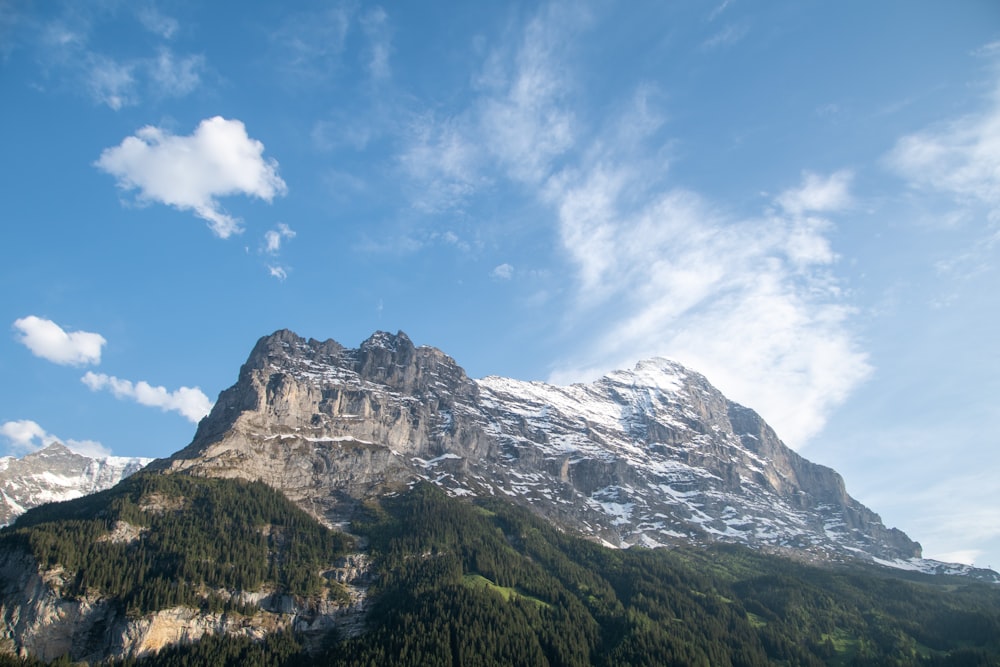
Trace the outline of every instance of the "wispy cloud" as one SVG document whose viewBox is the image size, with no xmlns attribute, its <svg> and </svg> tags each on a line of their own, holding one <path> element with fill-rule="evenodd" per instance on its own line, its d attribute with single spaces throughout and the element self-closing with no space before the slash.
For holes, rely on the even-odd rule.
<svg viewBox="0 0 1000 667">
<path fill-rule="evenodd" d="M 574 322 L 589 321 L 596 336 L 557 367 L 551 378 L 559 382 L 584 380 L 647 356 L 671 356 L 701 372 L 732 398 L 759 410 L 790 445 L 800 446 L 821 429 L 827 416 L 871 370 L 850 333 L 851 309 L 840 302 L 838 288 L 826 268 L 836 260 L 825 234 L 831 223 L 805 215 L 807 202 L 814 206 L 828 203 L 826 199 L 813 197 L 817 184 L 809 181 L 781 195 L 778 200 L 795 201 L 796 216 L 773 213 L 752 220 L 733 219 L 696 194 L 682 190 L 649 193 L 638 207 L 631 206 L 627 188 L 639 178 L 626 167 L 589 169 L 550 195 L 559 207 L 562 242 L 576 263 L 580 297 Z"/>
<path fill-rule="evenodd" d="M 369 58 L 368 67 L 370 75 L 376 81 L 389 78 L 391 74 L 391 69 L 389 61 L 391 53 L 391 33 L 388 20 L 388 15 L 382 7 L 375 7 L 363 15 L 360 20 L 362 28 L 369 41 Z"/>
<path fill-rule="evenodd" d="M 92 98 L 99 103 L 104 104 L 116 111 L 126 106 L 134 105 L 137 100 L 136 82 L 134 74 L 135 66 L 129 63 L 120 63 L 108 57 L 94 54 L 90 54 L 85 60 L 86 64 L 86 74 L 85 79 L 88 90 Z"/>
<path fill-rule="evenodd" d="M 508 263 L 502 263 L 494 268 L 491 274 L 492 277 L 500 280 L 508 280 L 512 278 L 514 273 L 514 267 Z"/>
<path fill-rule="evenodd" d="M 743 24 L 730 24 L 721 29 L 705 40 L 702 44 L 702 48 L 709 51 L 727 47 L 737 43 L 743 39 L 749 32 L 749 28 Z"/>
<path fill-rule="evenodd" d="M 190 421 L 196 423 L 210 412 L 213 403 L 200 389 L 183 386 L 174 391 L 168 391 L 164 386 L 154 386 L 145 381 L 134 382 L 103 374 L 87 372 L 80 380 L 93 391 L 108 390 L 118 399 L 130 399 L 147 406 L 158 407 L 162 410 L 177 412 Z"/>
<path fill-rule="evenodd" d="M 829 413 L 870 373 L 870 366 L 852 335 L 852 309 L 844 302 L 832 270 L 837 258 L 828 238 L 834 223 L 827 217 L 850 205 L 850 171 L 821 175 L 805 172 L 801 183 L 762 205 L 757 218 L 735 215 L 696 192 L 671 186 L 664 175 L 669 138 L 662 138 L 667 117 L 655 87 L 639 84 L 631 103 L 617 108 L 603 123 L 583 122 L 574 115 L 575 79 L 569 44 L 587 23 L 566 15 L 567 6 L 554 3 L 539 11 L 508 44 L 489 51 L 476 85 L 477 98 L 463 111 L 446 118 L 428 117 L 405 159 L 435 175 L 434 184 L 452 187 L 459 201 L 482 193 L 482 184 L 505 178 L 530 191 L 553 213 L 561 244 L 572 264 L 576 298 L 565 318 L 574 343 L 550 376 L 556 382 L 583 380 L 649 356 L 672 356 L 704 373 L 730 396 L 760 411 L 792 445 L 800 446 L 821 429 Z"/>
<path fill-rule="evenodd" d="M 4 422 L 0 427 L 0 432 L 8 441 L 9 450 L 16 455 L 21 455 L 40 449 L 56 442 L 60 442 L 73 451 L 83 455 L 95 458 L 105 457 L 111 455 L 111 451 L 99 442 L 92 440 L 63 439 L 49 433 L 37 423 L 31 420 L 18 420 Z"/>
<path fill-rule="evenodd" d="M 176 19 L 162 13 L 152 3 L 144 5 L 137 3 L 136 11 L 136 17 L 146 30 L 163 38 L 169 40 L 178 32 L 180 25 Z"/>
<path fill-rule="evenodd" d="M 970 115 L 905 136 L 899 140 L 886 158 L 889 166 L 908 180 L 914 187 L 925 188 L 950 194 L 959 205 L 986 207 L 989 219 L 995 223 L 1000 222 L 1000 119 L 1000 84 L 993 92 L 990 107 L 981 113 Z"/>
<path fill-rule="evenodd" d="M 278 223 L 277 228 L 266 232 L 264 236 L 264 252 L 272 255 L 276 254 L 280 251 L 283 240 L 295 238 L 296 232 L 284 223 Z"/>
<path fill-rule="evenodd" d="M 82 331 L 66 331 L 53 321 L 31 315 L 14 321 L 13 327 L 20 333 L 18 341 L 28 347 L 34 355 L 62 365 L 82 365 L 99 364 L 103 347 L 106 343 L 106 339 L 98 333 Z"/>
<path fill-rule="evenodd" d="M 505 168 L 509 176 L 526 183 L 537 184 L 551 173 L 553 160 L 571 148 L 576 138 L 574 114 L 568 101 L 572 88 L 570 79 L 561 72 L 560 63 L 571 37 L 587 19 L 573 7 L 554 3 L 549 5 L 528 23 L 512 51 L 497 49 L 491 55 L 478 82 L 483 92 L 478 111 L 481 136 L 493 157 Z"/>
<path fill-rule="evenodd" d="M 849 207 L 852 202 L 849 189 L 853 175 L 846 169 L 825 177 L 809 172 L 803 173 L 803 182 L 801 186 L 784 192 L 777 198 L 776 203 L 790 215 L 797 216 L 809 213 L 835 212 Z"/>
<path fill-rule="evenodd" d="M 56 88 L 72 90 L 86 94 L 96 103 L 117 110 L 138 104 L 147 98 L 181 97 L 189 94 L 200 85 L 206 59 L 200 55 L 176 55 L 166 44 L 161 44 L 149 55 L 121 55 L 93 44 L 92 35 L 98 27 L 118 19 L 120 12 L 106 12 L 95 5 L 76 7 L 46 22 L 24 21 L 21 30 L 31 36 L 24 38 L 24 45 L 36 50 L 36 57 L 46 79 L 54 82 Z M 135 19 L 148 31 L 164 40 L 170 40 L 181 27 L 176 19 L 162 14 L 151 4 L 133 4 L 134 13 L 123 13 L 127 20 Z"/>
<path fill-rule="evenodd" d="M 161 96 L 174 97 L 182 97 L 194 91 L 201 84 L 201 75 L 205 68 L 205 58 L 200 55 L 189 55 L 178 59 L 168 48 L 161 48 L 156 58 L 146 61 L 146 67 L 156 90 Z"/>
<path fill-rule="evenodd" d="M 275 261 L 280 253 L 283 241 L 295 238 L 296 232 L 284 223 L 278 223 L 276 229 L 268 230 L 264 235 L 264 245 L 261 251 L 270 257 L 271 261 L 266 264 L 269 275 L 282 282 L 287 279 L 290 268 L 276 263 Z"/>
<path fill-rule="evenodd" d="M 205 220 L 216 235 L 223 239 L 242 231 L 240 220 L 229 215 L 219 206 L 218 197 L 241 194 L 269 201 L 286 193 L 288 187 L 278 174 L 277 161 L 263 158 L 264 144 L 249 137 L 242 121 L 215 117 L 202 121 L 191 136 L 176 136 L 160 128 L 148 126 L 122 141 L 120 145 L 104 150 L 95 164 L 98 168 L 116 177 L 118 186 L 124 191 L 136 190 L 139 203 L 158 202 L 183 210 L 189 210 Z"/>
<path fill-rule="evenodd" d="M 967 279 L 977 276 L 995 263 L 995 249 L 1000 246 L 1000 84 L 996 84 L 985 110 L 929 127 L 901 138 L 886 157 L 886 165 L 910 183 L 912 196 L 920 202 L 929 202 L 933 193 L 949 199 L 949 211 L 939 217 L 942 227 L 974 229 L 975 236 L 965 249 L 937 263 L 939 271 L 950 276 Z M 928 203 L 925 208 L 932 210 L 938 207 Z"/>
<path fill-rule="evenodd" d="M 285 76 L 287 81 L 309 85 L 326 80 L 341 69 L 341 60 L 354 13 L 353 9 L 344 3 L 321 11 L 289 14 L 270 34 L 267 61 L 280 70 Z"/>
<path fill-rule="evenodd" d="M 462 208 L 469 197 L 490 183 L 483 162 L 485 158 L 481 146 L 475 143 L 476 129 L 469 125 L 470 119 L 466 117 L 439 119 L 430 114 L 415 119 L 409 126 L 408 146 L 399 158 L 403 170 L 417 185 L 412 202 L 414 208 L 431 213 Z"/>
<path fill-rule="evenodd" d="M 573 91 L 570 80 L 561 70 L 561 59 L 569 48 L 571 38 L 589 18 L 578 7 L 555 3 L 546 6 L 510 43 L 501 45 L 489 53 L 475 81 L 475 101 L 457 113 L 443 116 L 432 112 L 418 115 L 408 127 L 407 146 L 399 159 L 404 170 L 419 186 L 415 188 L 414 207 L 429 212 L 459 209 L 472 197 L 490 188 L 498 175 L 537 188 L 552 174 L 556 161 L 574 146 L 576 119 L 569 103 Z"/>
</svg>

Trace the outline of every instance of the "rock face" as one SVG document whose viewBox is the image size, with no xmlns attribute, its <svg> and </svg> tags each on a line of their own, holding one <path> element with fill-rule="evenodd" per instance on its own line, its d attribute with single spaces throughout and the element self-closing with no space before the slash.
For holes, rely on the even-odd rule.
<svg viewBox="0 0 1000 667">
<path fill-rule="evenodd" d="M 367 563 L 354 563 L 361 555 L 344 558 L 351 561 L 329 572 L 345 585 L 351 598 L 349 606 L 327 598 L 305 598 L 278 594 L 231 592 L 243 602 L 255 605 L 258 611 L 251 615 L 213 612 L 185 607 L 176 607 L 138 616 L 129 616 L 117 600 L 99 597 L 67 597 L 62 594 L 66 574 L 60 570 L 41 571 L 32 556 L 20 550 L 0 552 L 0 652 L 24 656 L 30 655 L 47 662 L 64 656 L 76 661 L 95 663 L 145 655 L 171 645 L 196 641 L 207 635 L 219 634 L 260 639 L 274 632 L 292 628 L 306 639 L 324 639 L 330 629 L 337 627 L 349 635 L 357 632 L 365 603 Z"/>
<path fill-rule="evenodd" d="M 187 448 L 152 465 L 165 471 L 260 480 L 280 490 L 307 511 L 331 526 L 349 520 L 357 501 L 426 479 L 457 495 L 500 495 L 525 505 L 562 526 L 619 546 L 722 540 L 828 558 L 855 557 L 902 562 L 921 556 L 920 546 L 898 530 L 886 528 L 877 515 L 847 495 L 842 478 L 833 470 L 811 463 L 784 446 L 770 427 L 753 411 L 729 401 L 702 376 L 664 358 L 641 362 L 631 371 L 616 371 L 593 383 L 565 387 L 493 377 L 472 381 L 452 358 L 431 347 L 415 347 L 405 334 L 376 333 L 355 350 L 331 341 L 306 340 L 289 331 L 279 331 L 258 341 L 234 386 L 225 390 Z"/>
<path fill-rule="evenodd" d="M 68 500 L 110 488 L 126 477 L 145 467 L 153 459 L 117 457 L 92 458 L 75 453 L 59 443 L 55 443 L 21 458 L 7 457 L 0 458 L 0 526 L 9 524 L 18 516 L 30 508 L 46 503 Z"/>
</svg>

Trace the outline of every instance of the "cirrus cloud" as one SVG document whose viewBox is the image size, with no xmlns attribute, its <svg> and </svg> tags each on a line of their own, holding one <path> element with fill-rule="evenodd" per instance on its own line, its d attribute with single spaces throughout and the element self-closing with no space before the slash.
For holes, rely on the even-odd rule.
<svg viewBox="0 0 1000 667">
<path fill-rule="evenodd" d="M 98 333 L 80 331 L 68 332 L 53 321 L 31 315 L 15 321 L 13 325 L 20 333 L 19 341 L 27 347 L 34 355 L 61 365 L 84 365 L 100 363 L 102 350 L 107 340 Z"/>
<path fill-rule="evenodd" d="M 80 380 L 93 391 L 108 390 L 116 397 L 122 399 L 131 399 L 143 405 L 159 408 L 164 411 L 175 411 L 190 421 L 196 423 L 210 412 L 213 403 L 200 389 L 183 386 L 172 392 L 161 386 L 153 386 L 145 381 L 133 382 L 104 374 L 88 372 Z"/>
<path fill-rule="evenodd" d="M 147 126 L 123 140 L 121 144 L 104 150 L 94 166 L 117 178 L 117 186 L 126 192 L 136 190 L 139 203 L 159 202 L 181 210 L 189 210 L 208 222 L 210 229 L 222 239 L 242 231 L 241 221 L 225 212 L 218 201 L 220 197 L 242 194 L 269 202 L 287 192 L 287 186 L 279 175 L 277 161 L 263 158 L 264 145 L 260 141 L 250 138 L 242 121 L 217 116 L 202 121 L 190 136 L 176 136 L 159 127 Z"/>
<path fill-rule="evenodd" d="M 796 215 L 773 214 L 757 219 L 731 219 L 695 193 L 677 189 L 653 195 L 636 210 L 624 203 L 626 186 L 639 178 L 626 167 L 595 168 L 549 193 L 559 210 L 562 242 L 576 264 L 580 298 L 576 319 L 606 323 L 594 329 L 594 339 L 559 366 L 550 379 L 559 383 L 589 379 L 615 368 L 626 367 L 641 357 L 670 356 L 703 373 L 729 397 L 758 409 L 790 445 L 799 447 L 821 430 L 829 414 L 872 370 L 850 333 L 851 309 L 840 302 L 839 288 L 826 269 L 837 259 L 825 234 L 831 223 L 807 214 L 815 209 L 832 210 L 834 201 L 847 202 L 845 193 L 831 199 L 829 192 L 840 189 L 841 175 L 823 178 L 807 174 L 804 184 L 777 197 Z"/>
</svg>

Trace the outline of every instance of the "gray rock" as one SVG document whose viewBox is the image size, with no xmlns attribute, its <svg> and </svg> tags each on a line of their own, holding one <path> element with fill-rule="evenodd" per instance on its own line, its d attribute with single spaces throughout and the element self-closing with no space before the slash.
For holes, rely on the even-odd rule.
<svg viewBox="0 0 1000 667">
<path fill-rule="evenodd" d="M 618 547 L 720 540 L 825 559 L 864 557 L 885 560 L 920 558 L 920 546 L 898 530 L 885 527 L 878 516 L 849 496 L 838 473 L 810 462 L 789 449 L 754 411 L 729 401 L 701 375 L 663 358 L 640 362 L 632 371 L 617 371 L 593 383 L 563 387 L 493 377 L 472 381 L 452 358 L 432 347 L 415 347 L 406 334 L 378 332 L 354 350 L 329 341 L 306 340 L 289 331 L 279 331 L 258 341 L 234 386 L 224 391 L 188 447 L 152 467 L 175 472 L 261 480 L 280 490 L 328 526 L 349 521 L 359 501 L 428 480 L 456 495 L 497 495 L 518 502 L 564 527 Z"/>
</svg>

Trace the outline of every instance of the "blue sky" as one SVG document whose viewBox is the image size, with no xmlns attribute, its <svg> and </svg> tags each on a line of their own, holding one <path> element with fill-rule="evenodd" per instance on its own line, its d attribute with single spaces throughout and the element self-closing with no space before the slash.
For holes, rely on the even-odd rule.
<svg viewBox="0 0 1000 667">
<path fill-rule="evenodd" d="M 20 455 L 56 437 L 82 450 L 161 457 L 184 446 L 217 393 L 231 384 L 256 339 L 279 328 L 355 346 L 376 330 L 402 331 L 453 356 L 469 373 L 561 382 L 585 381 L 651 356 L 668 356 L 701 372 L 729 396 L 761 413 L 792 448 L 843 473 L 850 492 L 924 545 L 926 556 L 1000 567 L 1000 295 L 1000 6 L 993 2 L 778 2 L 364 3 L 26 2 L 0 0 L 0 210 L 5 238 L 0 316 L 10 329 L 0 353 L 0 422 L 7 452 Z"/>
</svg>

